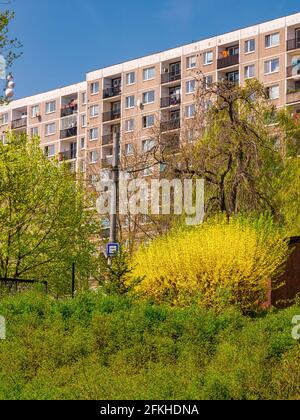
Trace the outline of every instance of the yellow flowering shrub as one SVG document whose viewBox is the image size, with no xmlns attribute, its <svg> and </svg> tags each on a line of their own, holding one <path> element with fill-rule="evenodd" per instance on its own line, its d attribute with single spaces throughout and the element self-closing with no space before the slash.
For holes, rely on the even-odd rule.
<svg viewBox="0 0 300 420">
<path fill-rule="evenodd" d="M 188 305 L 195 302 L 204 307 L 213 307 L 217 309 L 223 307 L 224 303 L 237 305 L 244 311 L 252 310 L 260 304 L 266 301 L 266 294 L 270 281 L 286 260 L 289 252 L 287 243 L 273 226 L 271 221 L 265 218 L 255 221 L 233 217 L 230 221 L 219 217 L 191 230 L 177 230 L 166 236 L 157 239 L 147 245 L 140 248 L 133 257 L 132 265 L 133 269 L 129 285 L 133 286 L 133 292 L 147 298 L 153 299 L 157 303 L 169 302 L 174 305 Z"/>
</svg>

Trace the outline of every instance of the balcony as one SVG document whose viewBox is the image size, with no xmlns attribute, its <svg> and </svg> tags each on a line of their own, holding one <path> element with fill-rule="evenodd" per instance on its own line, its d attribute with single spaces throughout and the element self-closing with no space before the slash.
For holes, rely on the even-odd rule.
<svg viewBox="0 0 300 420">
<path fill-rule="evenodd" d="M 63 139 L 64 139 L 77 136 L 77 127 L 74 127 L 66 129 L 60 131 L 60 138 Z"/>
<path fill-rule="evenodd" d="M 64 117 L 70 116 L 74 114 L 78 111 L 78 106 L 77 104 L 75 105 L 71 105 L 73 106 L 68 105 L 61 108 L 61 115 L 62 119 Z"/>
<path fill-rule="evenodd" d="M 160 128 L 161 126 L 161 131 L 164 132 L 180 129 L 181 125 L 180 119 L 176 119 L 163 122 L 161 122 Z"/>
<path fill-rule="evenodd" d="M 27 117 L 18 119 L 12 121 L 11 126 L 12 124 L 12 129 L 18 129 L 22 128 L 27 127 Z"/>
<path fill-rule="evenodd" d="M 296 65 L 294 65 L 287 67 L 287 78 L 291 78 L 296 76 L 300 76 L 300 63 Z"/>
<path fill-rule="evenodd" d="M 113 156 L 107 156 L 101 160 L 102 168 L 111 168 L 113 165 Z"/>
<path fill-rule="evenodd" d="M 291 51 L 293 50 L 300 49 L 300 39 L 292 39 L 287 41 L 287 51 Z"/>
<path fill-rule="evenodd" d="M 77 159 L 77 152 L 73 150 L 70 150 L 66 151 L 59 153 L 59 161 L 67 161 Z"/>
<path fill-rule="evenodd" d="M 107 122 L 116 120 L 121 118 L 121 110 L 115 110 L 111 111 L 103 113 L 103 122 Z"/>
<path fill-rule="evenodd" d="M 230 55 L 226 57 L 222 57 L 218 59 L 217 64 L 218 69 L 221 69 L 234 66 L 239 64 L 239 54 L 235 54 L 237 55 Z"/>
<path fill-rule="evenodd" d="M 103 90 L 103 99 L 107 99 L 119 96 L 121 95 L 121 87 L 110 87 L 112 88 L 107 88 Z"/>
<path fill-rule="evenodd" d="M 178 73 L 168 72 L 161 75 L 161 84 L 165 84 L 178 81 L 181 80 L 181 73 Z"/>
<path fill-rule="evenodd" d="M 287 93 L 287 103 L 290 104 L 300 102 L 300 88 L 296 88 L 297 87 L 293 88 L 288 88 Z"/>
<path fill-rule="evenodd" d="M 173 96 L 165 97 L 161 99 L 161 108 L 166 108 L 174 106 L 177 106 L 181 104 L 181 95 L 175 95 Z"/>
<path fill-rule="evenodd" d="M 113 144 L 113 134 L 107 134 L 109 135 L 104 135 L 102 138 L 102 146 L 112 146 Z"/>
</svg>

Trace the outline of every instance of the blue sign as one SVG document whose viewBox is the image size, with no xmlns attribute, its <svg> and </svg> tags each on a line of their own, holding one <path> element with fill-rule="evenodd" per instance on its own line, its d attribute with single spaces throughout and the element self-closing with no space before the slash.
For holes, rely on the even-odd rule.
<svg viewBox="0 0 300 420">
<path fill-rule="evenodd" d="M 107 257 L 113 257 L 117 255 L 119 253 L 120 249 L 120 245 L 117 243 L 108 243 L 107 245 L 107 249 L 106 251 Z"/>
</svg>

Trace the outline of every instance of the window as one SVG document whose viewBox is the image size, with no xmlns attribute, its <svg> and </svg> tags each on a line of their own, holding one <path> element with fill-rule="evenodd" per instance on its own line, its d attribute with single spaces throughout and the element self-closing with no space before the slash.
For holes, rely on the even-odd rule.
<svg viewBox="0 0 300 420">
<path fill-rule="evenodd" d="M 81 96 L 81 100 L 83 105 L 87 103 L 87 96 L 86 92 L 83 92 Z"/>
<path fill-rule="evenodd" d="M 197 57 L 195 56 L 190 56 L 192 57 L 188 57 L 187 60 L 186 65 L 187 69 L 192 69 L 196 67 L 197 61 Z"/>
<path fill-rule="evenodd" d="M 55 123 L 50 123 L 52 124 L 47 124 L 45 127 L 45 135 L 48 136 L 55 134 L 56 126 L 55 128 Z"/>
<path fill-rule="evenodd" d="M 135 122 L 134 119 L 130 119 L 125 121 L 125 132 L 130 132 L 134 131 L 135 126 Z"/>
<path fill-rule="evenodd" d="M 93 163 L 97 163 L 98 159 L 98 154 L 96 150 L 92 151 L 90 153 L 90 163 L 95 164 Z"/>
<path fill-rule="evenodd" d="M 143 128 L 147 128 L 155 126 L 154 125 L 154 115 L 147 115 L 149 116 L 144 116 L 143 119 Z"/>
<path fill-rule="evenodd" d="M 143 103 L 146 104 L 153 103 L 155 100 L 155 91 L 151 91 L 147 92 L 144 92 L 143 95 Z"/>
<path fill-rule="evenodd" d="M 45 146 L 44 151 L 45 156 L 50 157 L 56 156 L 55 155 L 55 145 L 47 145 L 49 146 Z"/>
<path fill-rule="evenodd" d="M 96 117 L 99 115 L 99 105 L 92 105 L 90 109 L 90 114 L 91 118 Z"/>
<path fill-rule="evenodd" d="M 132 108 L 135 106 L 135 96 L 134 95 L 126 97 L 125 102 L 126 107 L 127 109 Z"/>
<path fill-rule="evenodd" d="M 209 76 L 205 76 L 203 80 L 205 86 L 208 87 L 212 85 L 213 81 L 213 76 L 211 75 L 207 75 Z"/>
<path fill-rule="evenodd" d="M 245 67 L 245 79 L 249 79 L 255 77 L 255 65 L 250 65 Z"/>
<path fill-rule="evenodd" d="M 90 87 L 90 91 L 92 95 L 94 95 L 98 93 L 99 93 L 99 82 L 94 82 L 92 83 L 91 83 Z"/>
<path fill-rule="evenodd" d="M 131 143 L 129 143 L 125 145 L 125 152 L 126 156 L 132 155 L 134 152 L 133 144 Z"/>
<path fill-rule="evenodd" d="M 40 134 L 39 133 L 38 127 L 32 127 L 30 133 L 31 133 L 31 137 L 36 137 Z"/>
<path fill-rule="evenodd" d="M 278 59 L 273 59 L 265 62 L 265 74 L 267 74 L 279 72 L 279 59 L 277 58 Z"/>
<path fill-rule="evenodd" d="M 194 80 L 190 80 L 186 82 L 186 90 L 187 94 L 194 93 L 196 88 L 196 81 Z"/>
<path fill-rule="evenodd" d="M 81 125 L 83 128 L 86 127 L 87 123 L 86 114 L 82 114 L 81 117 Z"/>
<path fill-rule="evenodd" d="M 9 117 L 8 113 L 4 113 L 6 114 L 2 114 L 1 119 L 1 124 L 4 125 L 8 124 L 8 121 Z"/>
<path fill-rule="evenodd" d="M 203 56 L 204 64 L 204 65 L 208 65 L 213 63 L 213 52 L 211 51 L 207 52 L 205 52 Z"/>
<path fill-rule="evenodd" d="M 39 105 L 34 105 L 36 106 L 32 106 L 31 111 L 31 117 L 33 118 L 38 117 L 36 116 L 40 114 L 39 108 Z"/>
<path fill-rule="evenodd" d="M 266 93 L 269 99 L 274 100 L 274 99 L 278 99 L 280 95 L 280 90 L 279 85 L 273 85 L 275 86 L 271 86 L 266 89 Z"/>
<path fill-rule="evenodd" d="M 149 152 L 154 148 L 154 140 L 152 139 L 147 139 L 142 142 L 142 149 L 144 153 L 148 153 Z"/>
<path fill-rule="evenodd" d="M 135 72 L 131 72 L 127 74 L 126 75 L 126 83 L 127 85 L 131 85 L 135 83 Z"/>
<path fill-rule="evenodd" d="M 274 47 L 279 45 L 280 43 L 280 35 L 279 33 L 276 33 L 268 35 L 265 38 L 265 47 L 268 48 Z"/>
<path fill-rule="evenodd" d="M 155 78 L 155 67 L 152 67 L 144 69 L 143 74 L 143 80 L 145 81 L 150 80 Z"/>
<path fill-rule="evenodd" d="M 85 137 L 82 137 L 80 141 L 80 145 L 81 149 L 85 149 Z"/>
<path fill-rule="evenodd" d="M 99 129 L 97 128 L 93 128 L 91 129 L 90 130 L 90 140 L 97 140 L 99 137 Z"/>
<path fill-rule="evenodd" d="M 46 103 L 46 114 L 54 113 L 56 110 L 56 101 L 53 101 Z"/>
<path fill-rule="evenodd" d="M 186 117 L 189 118 L 193 118 L 195 115 L 195 105 L 193 104 L 186 106 Z"/>
<path fill-rule="evenodd" d="M 256 49 L 256 43 L 255 39 L 252 39 L 245 41 L 245 53 L 248 54 L 254 52 Z"/>
</svg>

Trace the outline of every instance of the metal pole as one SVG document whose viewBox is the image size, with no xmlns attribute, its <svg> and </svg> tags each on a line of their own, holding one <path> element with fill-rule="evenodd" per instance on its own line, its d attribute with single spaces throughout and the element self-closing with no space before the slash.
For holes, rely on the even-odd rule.
<svg viewBox="0 0 300 420">
<path fill-rule="evenodd" d="M 72 297 L 74 300 L 75 294 L 75 263 L 73 263 L 72 266 Z"/>
<path fill-rule="evenodd" d="M 118 239 L 118 225 L 117 227 L 118 222 L 119 202 L 119 176 L 120 154 L 120 133 L 115 133 L 113 140 L 113 154 L 112 177 L 112 182 L 113 180 L 112 189 L 111 209 L 110 222 L 110 242 L 115 243 Z"/>
</svg>

